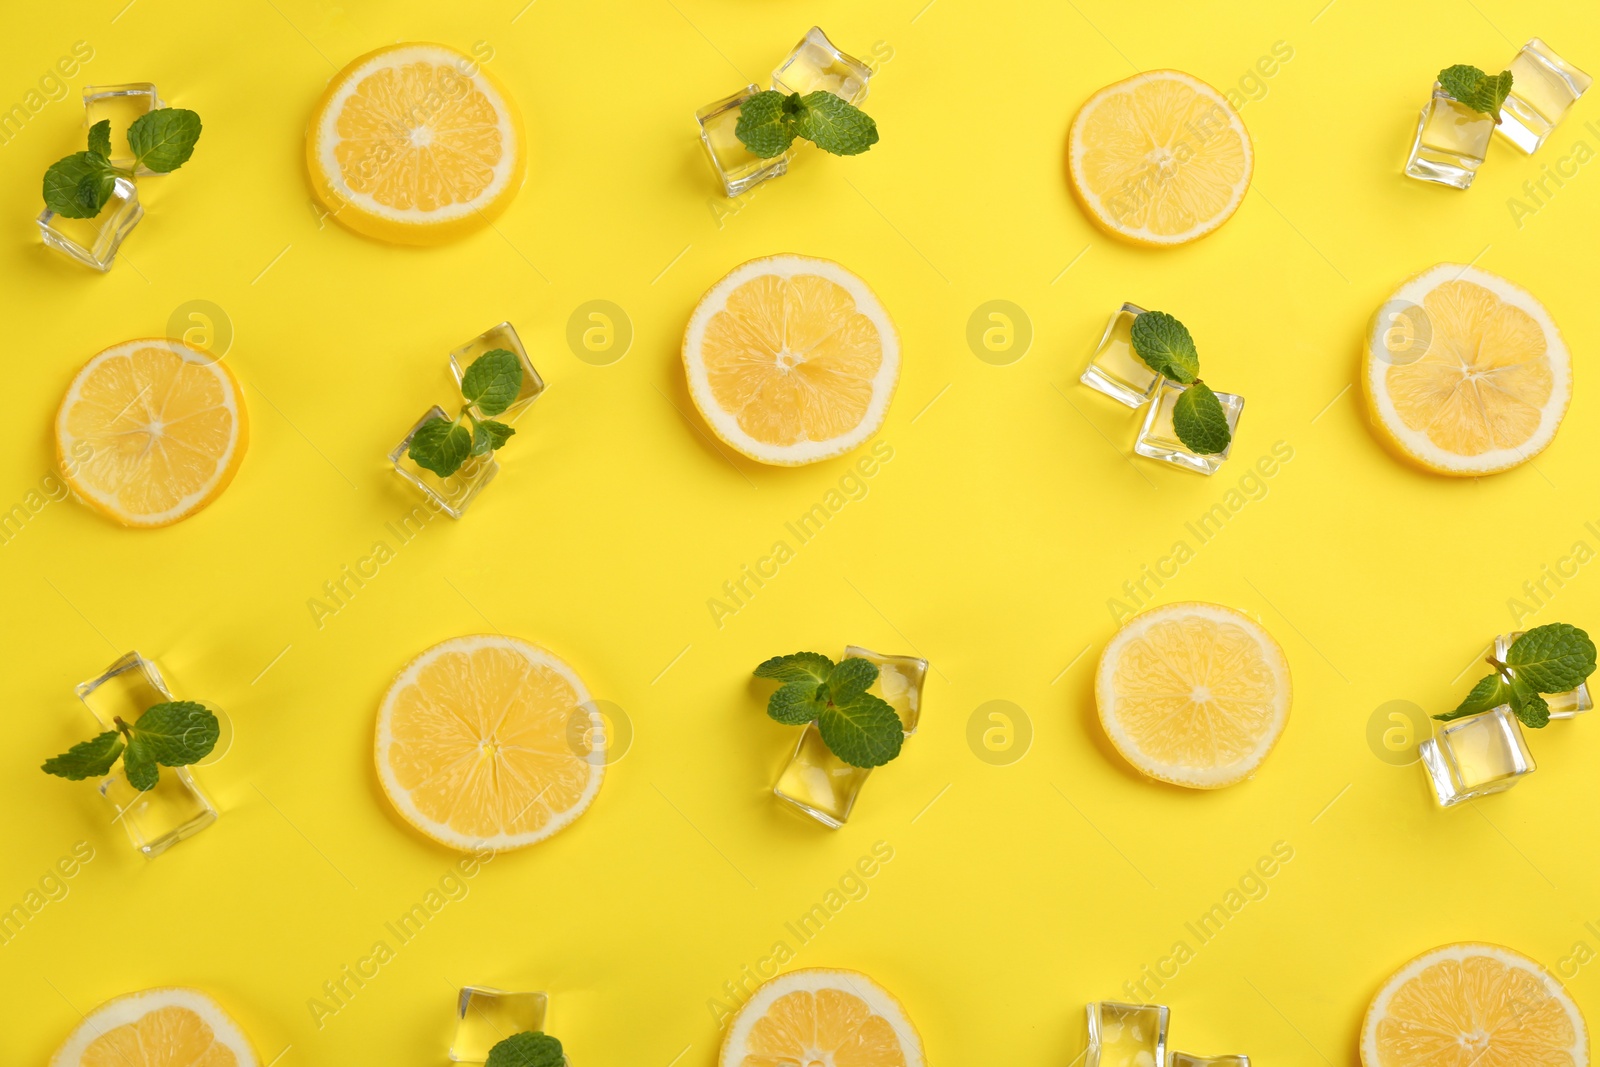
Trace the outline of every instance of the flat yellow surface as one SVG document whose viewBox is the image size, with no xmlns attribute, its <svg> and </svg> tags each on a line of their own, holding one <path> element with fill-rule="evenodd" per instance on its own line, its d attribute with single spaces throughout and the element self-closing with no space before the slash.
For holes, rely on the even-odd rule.
<svg viewBox="0 0 1600 1067">
<path fill-rule="evenodd" d="M 4 1060 L 39 1064 L 91 1006 L 133 988 L 193 984 L 231 1007 L 268 1060 L 289 1064 L 441 1063 L 459 984 L 544 989 L 574 1063 L 710 1067 L 720 1036 L 715 1009 L 784 942 L 796 966 L 858 967 L 905 1001 L 936 1064 L 1067 1064 L 1081 1051 L 1083 1005 L 1141 982 L 1172 1009 L 1175 1045 L 1276 1063 L 1353 1064 L 1362 1009 L 1384 975 L 1417 952 L 1459 938 L 1504 942 L 1562 971 L 1593 1023 L 1600 1023 L 1600 971 L 1579 966 L 1600 947 L 1594 784 L 1600 722 L 1558 723 L 1530 739 L 1540 770 L 1513 792 L 1466 809 L 1437 811 L 1417 766 L 1390 766 L 1368 746 L 1369 720 L 1389 700 L 1452 707 L 1476 675 L 1472 660 L 1498 630 L 1554 620 L 1600 629 L 1596 479 L 1594 256 L 1600 232 L 1600 170 L 1570 158 L 1600 141 L 1600 94 L 1591 94 L 1534 158 L 1497 143 L 1469 193 L 1408 181 L 1399 172 L 1434 71 L 1456 61 L 1497 68 L 1535 33 L 1594 72 L 1600 19 L 1588 5 L 1540 0 L 1009 4 L 911 0 L 763 4 L 722 0 L 515 0 L 494 4 L 101 1 L 85 6 L 17 5 L 0 40 L 0 99 L 27 116 L 0 148 L 0 274 L 9 321 L 0 501 L 26 510 L 0 547 L 8 708 L 0 906 L 39 904 L 0 946 Z M 446 637 L 492 629 L 548 645 L 630 719 L 635 739 L 583 820 L 559 837 L 452 881 L 455 857 L 405 829 L 379 794 L 371 762 L 374 711 L 390 677 L 416 652 Z M 711 445 L 686 396 L 677 345 L 694 300 L 736 263 L 785 250 L 835 258 L 868 279 L 901 327 L 905 371 L 880 441 L 893 451 L 869 479 L 851 480 L 853 457 L 802 469 L 761 469 Z M 318 219 L 302 168 L 302 127 L 328 76 L 355 55 L 406 38 L 493 50 L 489 66 L 520 104 L 533 148 L 525 188 L 495 229 L 434 251 L 384 247 Z M 1406 470 L 1374 444 L 1352 379 L 1365 320 L 1401 279 L 1440 260 L 1471 262 L 1519 281 L 1547 302 L 1575 357 L 1576 395 L 1560 437 L 1536 463 L 1481 482 L 1439 480 Z M 252 420 L 250 451 L 233 486 L 206 512 L 163 532 L 124 531 L 49 493 L 51 415 L 74 369 L 105 345 L 166 330 L 174 310 L 195 299 L 224 309 Z M 1112 754 L 1094 717 L 1091 674 L 1126 583 L 1143 579 L 1154 600 L 1211 599 L 1256 614 L 1285 646 L 1297 688 L 1287 733 L 1254 781 L 1211 795 L 1144 782 Z M 1061 161 L 1068 122 L 1089 93 L 1136 70 L 1172 66 L 1240 92 L 1258 160 L 1252 193 L 1226 228 L 1176 252 L 1134 251 L 1098 234 L 1068 196 Z M 180 692 L 226 708 L 238 734 L 226 759 L 197 773 L 224 812 L 218 824 L 151 863 L 134 855 L 90 785 L 47 778 L 36 765 L 90 729 L 71 687 L 131 648 L 157 658 Z M 782 811 L 768 791 L 795 733 L 767 720 L 749 669 L 771 654 L 852 643 L 932 661 L 923 725 L 901 760 L 873 776 L 848 827 L 832 833 Z M 206 122 L 192 163 L 141 185 L 149 210 L 111 274 L 98 277 L 42 249 L 32 227 L 43 169 L 82 144 L 80 86 L 147 79 Z M 879 65 L 868 102 L 883 143 L 856 160 L 804 153 L 789 175 L 732 204 L 719 197 L 695 136 L 694 109 L 766 74 L 811 23 Z M 383 459 L 428 404 L 448 399 L 447 350 L 509 317 L 551 388 L 521 422 L 499 476 L 460 524 L 441 518 L 403 545 L 389 527 L 418 502 Z M 1138 417 L 1074 384 L 1109 312 L 1125 299 L 1174 312 L 1194 330 L 1211 382 L 1249 398 L 1231 460 L 1209 480 L 1130 456 Z M 625 308 L 635 336 L 624 359 L 596 367 L 568 348 L 568 316 L 596 298 Z M 1032 348 L 1005 367 L 979 361 L 965 342 L 969 314 L 995 298 L 1026 309 Z M 1007 767 L 974 756 L 968 719 L 992 699 L 1024 709 L 1032 748 Z M 718 626 L 707 603 L 781 541 L 794 556 Z M 332 614 L 311 606 L 378 544 L 394 554 Z M 330 1011 L 313 1005 L 382 940 L 394 956 Z M 803 545 L 785 526 L 819 502 L 832 517 Z M 431 919 L 403 945 L 385 927 L 420 903 Z M 48 72 L 80 40 L 94 56 L 61 85 Z M 95 858 L 60 883 L 45 877 L 81 841 Z M 1509 602 L 1542 579 L 1544 606 L 1518 621 Z M 817 904 L 828 919 L 803 943 L 788 926 Z M 876 847 L 893 855 L 864 880 L 851 873 Z"/>
</svg>

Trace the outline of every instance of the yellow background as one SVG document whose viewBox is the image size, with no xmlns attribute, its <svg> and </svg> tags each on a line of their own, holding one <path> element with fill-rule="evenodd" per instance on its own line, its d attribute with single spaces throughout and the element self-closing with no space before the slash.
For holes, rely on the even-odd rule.
<svg viewBox="0 0 1600 1067">
<path fill-rule="evenodd" d="M 250 410 L 251 449 L 233 486 L 204 514 L 158 533 L 117 529 L 74 502 L 49 503 L 0 549 L 8 712 L 0 905 L 11 907 L 80 840 L 96 857 L 0 951 L 0 1059 L 36 1064 L 102 999 L 160 983 L 202 986 L 238 1013 L 266 1063 L 441 1063 L 458 984 L 549 990 L 552 1026 L 578 1064 L 714 1064 L 714 999 L 881 840 L 894 855 L 793 963 L 867 970 L 905 1001 L 936 1064 L 1067 1064 L 1081 1051 L 1083 1002 L 1115 997 L 1184 939 L 1195 955 L 1163 989 L 1177 1047 L 1278 1063 L 1354 1063 L 1361 1012 L 1380 979 L 1414 953 L 1457 938 L 1500 940 L 1557 968 L 1600 917 L 1593 779 L 1600 723 L 1558 723 L 1530 739 L 1540 770 L 1512 793 L 1448 813 L 1435 809 L 1418 766 L 1389 766 L 1367 744 L 1368 719 L 1387 701 L 1451 707 L 1475 677 L 1474 656 L 1514 619 L 1507 602 L 1582 541 L 1597 549 L 1594 262 L 1600 219 L 1600 167 L 1591 163 L 1518 224 L 1507 201 L 1595 132 L 1600 94 L 1591 94 L 1533 158 L 1497 143 L 1469 193 L 1408 181 L 1399 171 L 1434 71 L 1456 61 L 1499 69 L 1535 33 L 1593 72 L 1600 18 L 1577 2 L 1513 0 L 981 3 L 970 0 L 519 0 L 472 4 L 95 2 L 12 6 L 0 48 L 0 103 L 19 102 L 80 39 L 95 55 L 0 151 L 0 276 L 9 313 L 0 503 L 21 503 L 51 470 L 50 417 L 75 368 L 107 344 L 164 331 L 174 308 L 199 298 L 225 309 Z M 495 859 L 320 1030 L 306 1005 L 446 875 L 455 857 L 404 829 L 377 791 L 370 756 L 375 705 L 396 669 L 434 641 L 492 628 L 548 645 L 630 718 L 636 737 L 581 823 L 546 844 Z M 894 459 L 736 615 L 715 626 L 706 604 L 846 474 L 848 459 L 796 470 L 760 468 L 710 445 L 683 387 L 678 338 L 697 296 L 740 261 L 785 250 L 836 258 L 872 283 L 902 331 L 905 370 L 882 435 Z M 302 168 L 307 113 L 334 69 L 371 48 L 408 38 L 493 48 L 489 67 L 519 102 L 533 148 L 525 188 L 494 229 L 435 251 L 388 248 L 318 220 Z M 1352 379 L 1363 323 L 1401 279 L 1438 261 L 1472 261 L 1524 284 L 1545 300 L 1575 356 L 1576 395 L 1560 438 L 1533 464 L 1483 481 L 1440 481 L 1402 468 L 1374 444 Z M 1181 539 L 1196 551 L 1157 598 L 1218 600 L 1257 615 L 1287 649 L 1297 690 L 1287 733 L 1254 781 L 1209 795 L 1144 782 L 1108 751 L 1093 713 L 1092 665 L 1114 627 L 1106 602 Z M 1094 231 L 1068 196 L 1060 162 L 1069 119 L 1092 90 L 1139 70 L 1170 66 L 1255 95 L 1241 111 L 1257 149 L 1254 187 L 1234 220 L 1203 243 L 1164 253 L 1122 247 Z M 198 775 L 224 812 L 218 824 L 151 863 L 136 857 L 90 787 L 45 777 L 35 767 L 89 728 L 71 687 L 131 648 L 157 658 L 181 694 L 222 705 L 238 730 L 231 753 Z M 795 734 L 767 720 L 748 671 L 767 655 L 853 643 L 932 661 L 923 726 L 901 760 L 872 777 L 849 826 L 832 833 L 783 812 L 767 792 Z M 509 317 L 550 385 L 504 454 L 503 471 L 462 522 L 435 521 L 320 629 L 307 603 L 417 501 L 382 458 L 427 406 L 448 396 L 447 350 Z M 734 206 L 720 199 L 696 138 L 694 109 L 767 74 L 812 23 L 879 65 L 868 102 L 884 140 L 856 160 L 805 153 L 789 174 Z M 82 145 L 80 86 L 148 79 L 206 123 L 192 163 L 140 185 L 149 211 L 107 277 L 43 250 L 31 225 L 45 166 Z M 1231 461 L 1209 480 L 1129 456 L 1139 417 L 1074 384 L 1110 310 L 1126 299 L 1174 312 L 1193 329 L 1214 384 L 1249 398 Z M 968 315 L 989 299 L 1013 300 L 1032 318 L 1032 350 L 1007 367 L 980 363 L 964 341 Z M 593 367 L 567 348 L 567 316 L 593 298 L 626 308 L 636 336 L 620 362 Z M 1035 737 L 1020 762 L 993 767 L 968 748 L 968 717 L 995 698 L 1024 708 Z M 1186 931 L 1279 841 L 1294 855 L 1208 945 Z M 1280 442 L 1294 453 L 1208 544 L 1185 531 Z M 1528 619 L 1600 627 L 1600 589 L 1591 563 Z M 1600 1024 L 1600 969 L 1568 964 L 1571 991 Z M 1248 76 L 1281 40 L 1294 56 L 1257 83 Z"/>
</svg>

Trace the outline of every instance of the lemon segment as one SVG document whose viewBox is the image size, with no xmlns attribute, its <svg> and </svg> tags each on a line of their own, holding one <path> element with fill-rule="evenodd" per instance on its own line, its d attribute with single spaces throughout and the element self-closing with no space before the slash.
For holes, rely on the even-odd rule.
<svg viewBox="0 0 1600 1067">
<path fill-rule="evenodd" d="M 1259 624 L 1229 607 L 1190 602 L 1157 607 L 1132 618 L 1115 634 L 1101 655 L 1096 676 L 1096 699 L 1101 723 L 1113 745 L 1135 768 L 1154 779 L 1192 788 L 1217 788 L 1237 783 L 1254 773 L 1281 735 L 1290 709 L 1292 690 L 1288 664 L 1280 647 Z"/>
<path fill-rule="evenodd" d="M 1362 1028 L 1360 1056 L 1363 1067 L 1581 1067 L 1589 1065 L 1587 1029 L 1580 1010 L 1553 975 L 1535 961 L 1502 946 L 1462 942 L 1437 948 L 1413 959 L 1386 980 L 1368 1008 Z"/>
<path fill-rule="evenodd" d="M 211 997 L 194 989 L 158 988 L 121 996 L 104 1003 L 86 1015 L 50 1060 L 51 1067 L 257 1067 L 259 1061 L 236 1023 Z"/>
<path fill-rule="evenodd" d="M 176 523 L 210 504 L 228 486 L 243 459 L 248 439 L 246 410 L 238 383 L 224 365 L 208 353 L 175 340 L 151 338 L 126 342 L 98 353 L 74 376 L 58 409 L 55 427 L 57 457 L 64 480 L 81 501 L 125 526 L 154 527 Z"/>
<path fill-rule="evenodd" d="M 1219 91 L 1192 76 L 1170 69 L 1140 74 L 1101 89 L 1083 104 L 1069 129 L 1067 153 L 1071 188 L 1092 221 L 1107 233 L 1140 245 L 1173 246 L 1195 241 L 1220 227 L 1238 209 L 1249 187 L 1253 168 L 1252 142 L 1238 114 Z"/>
<path fill-rule="evenodd" d="M 717 437 L 744 455 L 768 464 L 799 465 L 831 458 L 858 446 L 881 427 L 898 381 L 900 366 L 899 338 L 887 313 L 865 282 L 836 263 L 792 254 L 750 261 L 725 276 L 702 297 L 687 325 L 682 350 L 690 394 L 700 413 Z"/>
<path fill-rule="evenodd" d="M 779 975 L 758 988 L 729 1023 L 719 1057 L 719 1067 L 787 1067 L 826 1064 L 832 1067 L 925 1067 L 921 1040 L 900 1002 L 869 977 L 853 970 L 805 969 Z"/>
<path fill-rule="evenodd" d="M 431 244 L 447 241 L 486 224 L 507 207 L 521 186 L 526 163 L 526 145 L 518 113 L 498 83 L 472 58 L 442 45 L 411 43 L 380 48 L 353 61 L 330 81 L 307 129 L 307 162 L 314 192 L 337 221 L 366 236 L 402 244 Z"/>
<path fill-rule="evenodd" d="M 1361 375 L 1369 418 L 1380 440 L 1399 457 L 1429 472 L 1457 476 L 1478 476 L 1506 470 L 1532 459 L 1552 442 L 1571 400 L 1572 360 L 1550 313 L 1530 294 L 1504 278 L 1468 265 L 1439 264 L 1405 282 L 1379 309 L 1368 331 Z"/>
<path fill-rule="evenodd" d="M 460 851 L 517 849 L 548 838 L 578 818 L 592 802 L 600 787 L 606 758 L 604 720 L 574 670 L 548 651 L 515 638 L 482 634 L 448 640 L 421 653 L 398 674 L 381 703 L 376 728 L 376 761 L 381 786 L 403 819 L 433 840 Z"/>
</svg>

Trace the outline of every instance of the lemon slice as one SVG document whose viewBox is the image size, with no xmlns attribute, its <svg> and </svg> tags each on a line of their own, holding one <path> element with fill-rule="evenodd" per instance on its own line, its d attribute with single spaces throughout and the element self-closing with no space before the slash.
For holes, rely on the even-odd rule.
<svg viewBox="0 0 1600 1067">
<path fill-rule="evenodd" d="M 397 243 L 432 244 L 450 240 L 485 224 L 506 208 L 521 186 L 527 150 L 518 114 L 503 90 L 472 58 L 439 44 L 409 43 L 380 48 L 353 61 L 330 81 L 307 128 L 307 162 L 314 192 L 336 219 L 362 235 Z"/>
<path fill-rule="evenodd" d="M 1565 344 L 1548 311 L 1529 293 L 1501 277 L 1467 265 L 1439 264 L 1405 282 L 1380 308 L 1369 330 L 1361 377 L 1370 420 L 1383 443 L 1402 458 L 1432 473 L 1473 477 L 1505 470 L 1528 461 L 1549 445 L 1561 423 L 1571 398 L 1571 360 Z"/>
<path fill-rule="evenodd" d="M 1248 778 L 1264 760 L 1285 727 L 1293 694 L 1288 665 L 1280 647 L 1264 629 L 1240 612 L 1215 604 L 1188 602 L 1154 608 L 1131 619 L 1114 635 L 1099 659 L 1095 688 L 1100 721 L 1114 746 L 1138 771 L 1158 780 L 1193 788 L 1220 788 Z"/>
<path fill-rule="evenodd" d="M 865 974 L 847 970 L 805 969 L 781 975 L 758 987 L 730 1023 L 720 1052 L 719 1067 L 784 1067 L 826 1064 L 835 1067 L 921 1067 L 925 1064 L 921 1040 L 900 1003 Z"/>
<path fill-rule="evenodd" d="M 1361 1060 L 1364 1067 L 1584 1067 L 1589 1063 L 1587 1030 L 1579 1008 L 1557 980 L 1537 962 L 1508 949 L 1490 944 L 1460 943 L 1434 949 L 1410 961 L 1386 981 L 1369 1006 L 1362 1028 Z"/>
<path fill-rule="evenodd" d="M 116 997 L 88 1013 L 50 1060 L 51 1067 L 255 1067 L 259 1062 L 239 1027 L 213 999 L 198 990 L 179 988 L 158 988 Z"/>
<path fill-rule="evenodd" d="M 141 339 L 114 346 L 94 356 L 72 379 L 58 411 L 55 428 L 57 457 L 65 481 L 80 500 L 125 526 L 152 527 L 172 524 L 204 508 L 225 490 L 243 459 L 248 439 L 246 410 L 238 384 L 226 367 L 206 352 L 172 339 Z"/>
<path fill-rule="evenodd" d="M 1071 188 L 1092 220 L 1109 234 L 1143 245 L 1170 246 L 1194 241 L 1218 228 L 1234 214 L 1248 190 L 1253 169 L 1252 143 L 1240 117 L 1219 91 L 1191 76 L 1171 69 L 1142 73 L 1099 90 L 1079 109 L 1068 134 L 1068 166 Z"/>
<path fill-rule="evenodd" d="M 835 262 L 786 254 L 747 262 L 727 275 L 703 296 L 688 322 L 682 350 L 691 398 L 718 438 L 750 458 L 770 464 L 799 465 L 827 459 L 855 448 L 878 430 L 884 420 L 898 380 L 900 364 L 899 338 L 882 304 L 862 280 Z"/>
<path fill-rule="evenodd" d="M 604 720 L 574 670 L 550 652 L 513 637 L 482 635 L 451 639 L 424 651 L 399 673 L 381 702 L 376 731 L 376 762 L 381 785 L 402 818 L 443 845 L 464 851 L 514 849 L 542 841 L 568 825 L 587 809 L 601 786 L 606 749 Z"/>
</svg>

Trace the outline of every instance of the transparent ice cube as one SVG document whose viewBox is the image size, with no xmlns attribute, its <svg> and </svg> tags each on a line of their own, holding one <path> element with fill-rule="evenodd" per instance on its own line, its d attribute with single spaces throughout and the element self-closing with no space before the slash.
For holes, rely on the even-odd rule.
<svg viewBox="0 0 1600 1067">
<path fill-rule="evenodd" d="M 141 791 L 128 782 L 120 761 L 110 775 L 100 783 L 99 792 L 114 809 L 116 821 L 121 822 L 133 846 L 147 857 L 153 858 L 180 841 L 192 836 L 216 821 L 218 812 L 196 783 L 188 768 L 160 767 L 157 784 L 151 790 Z"/>
<path fill-rule="evenodd" d="M 1162 378 L 1135 443 L 1135 452 L 1146 457 L 1170 463 L 1206 475 L 1214 474 L 1231 452 L 1232 442 L 1220 453 L 1205 455 L 1194 453 L 1178 439 L 1173 422 L 1173 413 L 1178 397 L 1190 387 Z M 1216 396 L 1222 407 L 1231 436 L 1235 431 L 1245 400 L 1237 395 L 1218 392 Z"/>
<path fill-rule="evenodd" d="M 411 439 L 424 424 L 436 418 L 450 419 L 449 415 L 441 407 L 435 406 L 416 422 L 388 457 L 400 475 L 423 492 L 445 513 L 459 520 L 469 505 L 493 478 L 499 469 L 492 452 L 481 456 L 471 456 L 450 476 L 442 477 L 416 463 L 408 454 Z"/>
<path fill-rule="evenodd" d="M 122 242 L 143 216 L 134 182 L 124 177 L 117 177 L 114 181 L 112 194 L 98 215 L 91 219 L 71 218 L 59 215 L 47 208 L 38 216 L 37 222 L 44 244 L 80 263 L 103 272 L 110 269 Z"/>
<path fill-rule="evenodd" d="M 501 422 L 514 422 L 545 389 L 545 383 L 531 363 L 522 342 L 509 322 L 503 322 L 450 352 L 450 365 L 452 374 L 459 387 L 467 368 L 479 357 L 492 350 L 503 349 L 515 353 L 522 367 L 523 375 L 520 390 L 512 405 L 502 413 L 492 417 Z M 474 414 L 481 418 L 487 417 L 474 408 Z"/>
<path fill-rule="evenodd" d="M 1092 1002 L 1087 1005 L 1088 1039 L 1084 1067 L 1166 1067 L 1166 1040 L 1169 1012 L 1165 1006 L 1128 1004 L 1113 1002 Z"/>
<path fill-rule="evenodd" d="M 1501 109 L 1498 131 L 1522 151 L 1531 153 L 1541 146 L 1576 101 L 1591 86 L 1592 78 L 1563 59 L 1536 36 L 1526 44 L 1510 64 L 1513 80 L 1512 88 Z"/>
<path fill-rule="evenodd" d="M 153 83 L 127 83 L 127 84 L 84 87 L 85 125 L 89 127 L 102 120 L 110 120 L 111 160 L 114 166 L 125 169 L 134 167 L 134 157 L 127 138 L 127 131 L 134 121 L 151 111 L 165 107 Z M 156 173 L 141 166 L 136 169 L 136 173 L 146 175 Z"/>
<path fill-rule="evenodd" d="M 1173 1050 L 1170 1057 L 1168 1067 L 1250 1067 L 1249 1057 L 1241 1055 L 1229 1055 L 1214 1057 L 1204 1057 Z"/>
<path fill-rule="evenodd" d="M 1147 403 L 1163 378 L 1135 355 L 1131 341 L 1131 328 L 1134 319 L 1146 309 L 1126 302 L 1111 317 L 1097 347 L 1079 382 L 1129 407 L 1137 408 Z"/>
<path fill-rule="evenodd" d="M 517 1033 L 544 1030 L 548 996 L 541 992 L 510 992 L 488 987 L 467 986 L 460 989 L 457 1002 L 455 1035 L 449 1050 L 449 1059 L 456 1062 L 483 1063 L 495 1044 Z"/>
<path fill-rule="evenodd" d="M 794 751 L 774 787 L 774 795 L 830 828 L 839 828 L 848 820 L 860 791 L 873 769 L 856 767 L 841 760 L 825 744 L 814 721 L 804 728 Z M 844 657 L 865 658 L 879 667 L 879 677 L 867 691 L 887 701 L 901 717 L 904 733 L 909 739 L 919 724 L 927 661 L 916 657 L 881 655 L 857 646 L 847 646 Z"/>
<path fill-rule="evenodd" d="M 1415 137 L 1404 171 L 1408 176 L 1461 189 L 1469 187 L 1485 157 L 1495 126 L 1494 116 L 1474 110 L 1458 102 L 1436 82 L 1431 98 L 1421 113 Z"/>
<path fill-rule="evenodd" d="M 1525 775 L 1537 768 L 1526 745 L 1520 724 L 1507 704 L 1491 710 L 1438 724 L 1434 737 L 1421 742 L 1418 751 L 1440 804 L 1446 807 L 1511 788 Z"/>
<path fill-rule="evenodd" d="M 749 151 L 738 138 L 735 131 L 743 103 L 760 91 L 753 84 L 732 95 L 707 105 L 696 113 L 703 145 L 713 168 L 721 181 L 728 197 L 738 196 L 761 182 L 785 174 L 788 164 L 787 153 L 765 159 Z"/>
<path fill-rule="evenodd" d="M 1574 689 L 1565 693 L 1544 695 L 1549 708 L 1551 719 L 1570 719 L 1593 708 L 1594 704 L 1586 681 Z M 1511 645 L 1522 635 L 1523 631 L 1517 631 L 1498 635 L 1494 644 L 1494 658 L 1504 663 Z"/>
<path fill-rule="evenodd" d="M 828 91 L 858 106 L 867 94 L 871 70 L 865 63 L 840 51 L 819 27 L 813 26 L 772 74 L 772 87 L 783 94 L 799 93 L 803 96 L 814 91 Z"/>
</svg>

